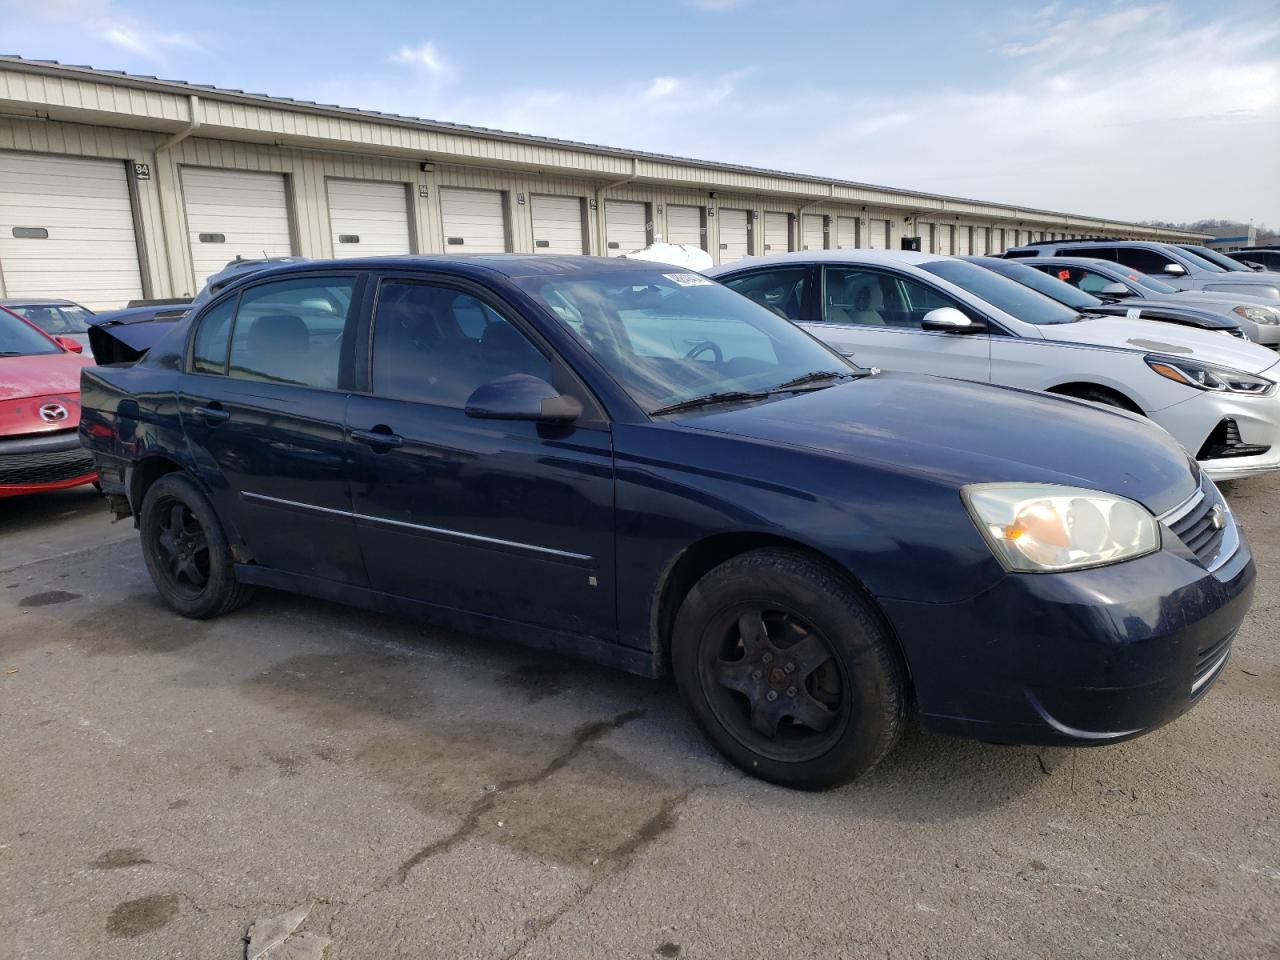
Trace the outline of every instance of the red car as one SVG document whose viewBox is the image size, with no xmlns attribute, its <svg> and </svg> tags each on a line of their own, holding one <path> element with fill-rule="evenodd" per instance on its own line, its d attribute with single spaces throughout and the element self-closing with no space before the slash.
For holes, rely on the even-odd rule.
<svg viewBox="0 0 1280 960">
<path fill-rule="evenodd" d="M 0 497 L 63 489 L 97 481 L 91 456 L 81 447 L 77 430 L 80 417 L 80 370 L 93 361 L 81 355 L 81 345 L 72 339 L 49 336 L 32 323 L 0 307 Z"/>
</svg>

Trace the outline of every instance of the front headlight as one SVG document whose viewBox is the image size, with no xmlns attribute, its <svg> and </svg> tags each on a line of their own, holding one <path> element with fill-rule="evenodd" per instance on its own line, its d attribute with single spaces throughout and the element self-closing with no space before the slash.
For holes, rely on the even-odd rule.
<svg viewBox="0 0 1280 960">
<path fill-rule="evenodd" d="M 972 518 L 1005 569 L 1021 572 L 1056 572 L 1100 566 L 1149 554 L 1161 548 L 1159 525 L 1153 515 L 1139 504 L 1125 498 L 1093 490 L 1048 484 L 987 483 L 965 486 L 961 493 Z"/>
<path fill-rule="evenodd" d="M 1149 355 L 1144 358 L 1149 367 L 1158 374 L 1177 383 L 1208 391 L 1258 395 L 1269 395 L 1276 384 L 1271 380 L 1232 369 L 1183 358 L 1159 355 Z"/>
<path fill-rule="evenodd" d="M 1258 324 L 1271 325 L 1280 324 L 1280 312 L 1270 307 L 1258 305 L 1254 306 L 1244 305 L 1238 305 L 1233 308 L 1234 313 Z"/>
</svg>

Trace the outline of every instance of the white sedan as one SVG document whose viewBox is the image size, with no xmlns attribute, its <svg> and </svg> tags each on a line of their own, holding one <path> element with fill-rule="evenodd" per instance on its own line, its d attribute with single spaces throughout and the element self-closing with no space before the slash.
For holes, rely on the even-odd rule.
<svg viewBox="0 0 1280 960">
<path fill-rule="evenodd" d="M 1086 316 L 998 274 L 954 257 L 899 251 L 841 250 L 796 253 L 744 260 L 706 271 L 708 276 L 788 317 L 859 364 L 1059 393 L 1123 408 L 1145 415 L 1175 436 L 1213 479 L 1233 479 L 1280 468 L 1280 363 L 1274 351 L 1224 334 L 1144 320 Z"/>
</svg>

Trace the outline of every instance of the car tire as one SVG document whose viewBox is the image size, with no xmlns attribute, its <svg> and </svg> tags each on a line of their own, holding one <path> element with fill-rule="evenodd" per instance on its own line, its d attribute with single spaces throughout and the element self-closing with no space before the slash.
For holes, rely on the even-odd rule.
<svg viewBox="0 0 1280 960">
<path fill-rule="evenodd" d="M 672 635 L 673 672 L 683 700 L 708 738 L 732 763 L 752 775 L 788 787 L 813 790 L 843 784 L 872 769 L 894 746 L 905 722 L 907 695 L 904 665 L 888 630 L 857 589 L 827 563 L 796 550 L 756 550 L 734 557 L 711 570 L 690 591 L 677 614 Z"/>
<path fill-rule="evenodd" d="M 253 588 L 236 580 L 232 554 L 217 515 L 205 494 L 191 478 L 181 473 L 170 473 L 161 477 L 147 491 L 138 515 L 144 559 L 155 586 L 167 604 L 182 616 L 197 619 L 217 617 L 243 606 L 253 596 Z"/>
</svg>

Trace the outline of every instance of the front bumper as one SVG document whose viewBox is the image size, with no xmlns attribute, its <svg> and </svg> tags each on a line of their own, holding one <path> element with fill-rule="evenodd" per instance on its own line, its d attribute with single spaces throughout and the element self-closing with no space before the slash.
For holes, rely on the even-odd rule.
<svg viewBox="0 0 1280 960">
<path fill-rule="evenodd" d="M 1151 412 L 1147 415 L 1180 441 L 1192 456 L 1196 456 L 1203 472 L 1215 481 L 1243 478 L 1280 469 L 1280 396 L 1252 397 L 1235 394 L 1204 392 L 1161 410 Z M 1245 444 L 1267 447 L 1266 452 L 1252 456 L 1199 459 L 1198 454 L 1214 432 L 1226 420 L 1234 421 L 1241 441 Z"/>
<path fill-rule="evenodd" d="M 1251 604 L 1257 573 L 1244 535 L 1225 538 L 1222 553 L 1207 569 L 1170 529 L 1165 528 L 1163 548 L 1155 554 L 1111 566 L 1062 574 L 1010 574 L 980 596 L 952 605 L 883 600 L 882 605 L 903 644 L 925 726 L 931 730 L 993 742 L 1056 745 L 1097 745 L 1135 737 L 1174 719 L 1197 702 L 1220 675 L 1230 653 L 1231 642 Z"/>
<path fill-rule="evenodd" d="M 93 482 L 97 477 L 91 454 L 82 447 L 76 429 L 48 434 L 0 439 L 0 497 L 5 497 L 63 489 Z"/>
</svg>

